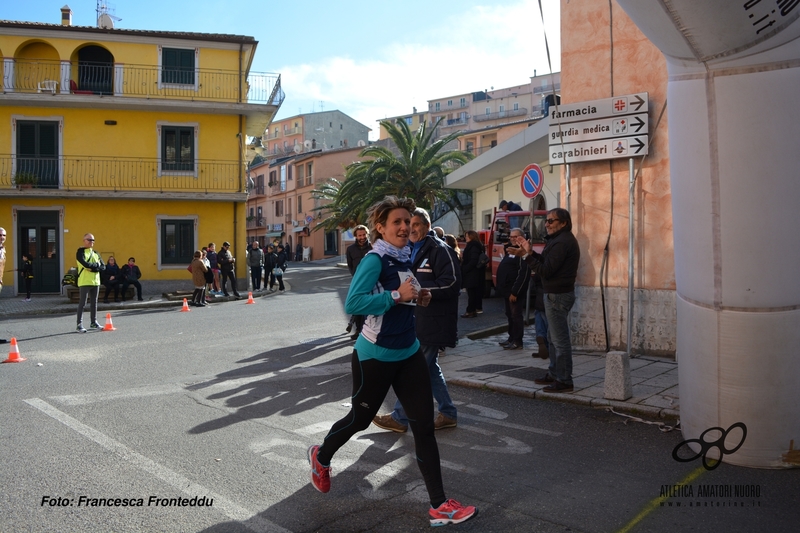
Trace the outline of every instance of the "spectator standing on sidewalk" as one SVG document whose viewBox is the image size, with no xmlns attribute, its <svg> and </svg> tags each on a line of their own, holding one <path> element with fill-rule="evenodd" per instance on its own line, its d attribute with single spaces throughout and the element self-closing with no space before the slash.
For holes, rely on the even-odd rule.
<svg viewBox="0 0 800 533">
<path fill-rule="evenodd" d="M 227 280 L 230 279 L 233 293 L 236 298 L 240 298 L 237 287 L 234 269 L 235 263 L 235 259 L 229 250 L 230 246 L 229 242 L 225 241 L 220 251 L 217 255 L 220 267 L 221 281 L 221 286 L 224 296 L 229 296 L 227 289 Z"/>
<path fill-rule="evenodd" d="M 213 283 L 211 293 L 217 295 L 221 294 L 220 287 L 220 272 L 218 262 L 218 255 L 215 247 L 215 243 L 212 242 L 208 244 L 207 251 L 207 258 L 210 264 L 213 277 Z"/>
<path fill-rule="evenodd" d="M 100 280 L 100 272 L 104 270 L 105 266 L 99 254 L 93 250 L 95 239 L 91 233 L 86 233 L 83 239 L 84 246 L 78 248 L 76 253 L 77 267 L 79 273 L 77 284 L 79 291 L 79 300 L 77 312 L 77 332 L 83 333 L 87 331 L 83 326 L 82 322 L 85 304 L 88 302 L 90 306 L 91 329 L 100 329 L 101 327 L 97 321 L 97 308 Z"/>
<path fill-rule="evenodd" d="M 479 259 L 481 254 L 485 253 L 485 249 L 479 238 L 478 234 L 473 230 L 469 230 L 465 233 L 466 245 L 462 253 L 461 269 L 462 271 L 462 286 L 467 291 L 468 301 L 466 311 L 461 317 L 464 318 L 476 318 L 478 314 L 482 313 L 482 300 L 485 281 L 486 264 L 479 266 Z"/>
<path fill-rule="evenodd" d="M 275 275 L 279 284 L 279 292 L 284 292 L 283 274 L 286 270 L 288 266 L 287 260 L 288 262 L 287 252 L 282 244 L 278 244 L 277 247 L 275 259 Z"/>
<path fill-rule="evenodd" d="M 355 275 L 356 269 L 363 258 L 372 248 L 367 236 L 369 231 L 365 225 L 359 225 L 354 228 L 353 233 L 356 241 L 346 249 L 346 258 L 347 264 L 351 277 Z M 355 325 L 355 330 L 351 336 L 352 340 L 356 340 L 363 327 L 364 315 L 351 315 L 346 330 L 349 334 Z"/>
<path fill-rule="evenodd" d="M 413 282 L 408 243 L 412 211 L 415 207 L 413 200 L 389 196 L 368 210 L 373 248 L 362 261 L 352 281 L 345 304 L 346 313 L 367 315 L 362 333 L 356 342 L 351 358 L 353 391 L 350 412 L 333 425 L 321 445 L 313 445 L 308 450 L 312 484 L 319 492 L 326 493 L 330 490 L 330 463 L 333 456 L 357 432 L 366 429 L 377 412 L 391 386 L 408 412 L 414 437 L 416 462 L 422 474 L 430 502 L 429 519 L 432 527 L 462 522 L 476 515 L 477 509 L 446 498 L 443 487 L 439 450 L 434 433 L 430 380 L 423 377 L 427 374 L 426 363 L 415 334 L 415 323 L 411 301 L 417 299 L 419 305 L 428 305 L 431 293 L 424 289 L 418 291 Z"/>
<path fill-rule="evenodd" d="M 439 347 L 455 347 L 457 337 L 458 305 L 461 283 L 461 270 L 456 253 L 432 231 L 429 213 L 425 209 L 417 208 L 412 212 L 410 239 L 413 244 L 411 256 L 412 270 L 421 288 L 430 290 L 431 298 L 429 305 L 415 307 L 416 336 L 420 343 L 420 348 L 425 358 L 433 396 L 437 403 L 439 412 L 434 422 L 435 430 L 457 426 L 457 410 L 450 396 L 438 359 Z M 380 428 L 402 433 L 407 430 L 409 420 L 398 398 L 392 413 L 374 417 L 373 423 Z"/>
<path fill-rule="evenodd" d="M 263 252 L 260 247 L 258 241 L 254 241 L 251 246 L 247 259 L 247 263 L 250 268 L 252 286 L 254 291 L 261 291 L 261 282 L 264 259 Z"/>
<path fill-rule="evenodd" d="M 207 305 L 205 301 L 206 273 L 208 269 L 203 259 L 203 252 L 200 250 L 196 250 L 193 255 L 193 260 L 191 264 L 191 272 L 194 289 L 191 302 L 192 305 L 198 307 L 204 307 Z"/>
<path fill-rule="evenodd" d="M 26 295 L 25 302 L 31 302 L 31 288 L 34 276 L 33 273 L 33 268 L 31 256 L 27 254 L 22 254 L 22 264 L 20 270 L 20 276 L 25 287 Z"/>
<path fill-rule="evenodd" d="M 530 270 L 518 255 L 513 254 L 520 241 L 525 241 L 523 231 L 519 228 L 513 228 L 510 232 L 509 242 L 506 247 L 505 254 L 498 267 L 496 275 L 496 284 L 497 292 L 504 297 L 505 313 L 508 319 L 508 341 L 499 344 L 506 350 L 521 350 L 523 346 L 524 324 L 523 314 L 530 275 Z"/>
<path fill-rule="evenodd" d="M 531 243 L 522 238 L 517 244 L 523 259 L 542 279 L 545 312 L 547 319 L 550 363 L 548 373 L 534 382 L 545 385 L 543 391 L 556 393 L 573 391 L 572 368 L 572 352 L 568 317 L 575 300 L 574 288 L 580 257 L 579 245 L 572 232 L 572 225 L 570 213 L 561 207 L 548 211 L 545 225 L 547 233 L 545 246 L 541 254 L 534 252 Z"/>
</svg>

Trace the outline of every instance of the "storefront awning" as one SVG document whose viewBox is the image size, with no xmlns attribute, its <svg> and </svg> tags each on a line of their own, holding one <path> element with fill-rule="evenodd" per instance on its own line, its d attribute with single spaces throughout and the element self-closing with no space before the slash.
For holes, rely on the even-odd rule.
<svg viewBox="0 0 800 533">
<path fill-rule="evenodd" d="M 266 232 L 265 237 L 269 238 L 274 237 L 281 237 L 281 236 L 283 232 L 270 232 L 272 233 L 267 233 Z"/>
<path fill-rule="evenodd" d="M 293 228 L 292 233 L 296 233 L 301 232 L 307 229 L 307 227 L 305 226 L 301 226 Z"/>
</svg>

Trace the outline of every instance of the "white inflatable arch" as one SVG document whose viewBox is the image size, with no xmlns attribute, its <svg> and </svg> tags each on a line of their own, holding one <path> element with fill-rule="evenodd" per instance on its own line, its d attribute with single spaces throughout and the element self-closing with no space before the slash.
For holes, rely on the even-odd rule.
<svg viewBox="0 0 800 533">
<path fill-rule="evenodd" d="M 617 0 L 621 7 L 666 57 L 668 68 L 668 117 L 678 315 L 677 352 L 679 371 L 681 424 L 686 439 L 698 439 L 711 427 L 726 429 L 740 422 L 746 426 L 746 438 L 741 448 L 723 458 L 726 463 L 767 468 L 800 466 L 800 349 L 800 38 L 800 0 Z M 725 447 L 732 451 L 744 436 L 740 425 L 726 436 Z M 720 431 L 705 434 L 704 441 L 719 439 Z"/>
</svg>

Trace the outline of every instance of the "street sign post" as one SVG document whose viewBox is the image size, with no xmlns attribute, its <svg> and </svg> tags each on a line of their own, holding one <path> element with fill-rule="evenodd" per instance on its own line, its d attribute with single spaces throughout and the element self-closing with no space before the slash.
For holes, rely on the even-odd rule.
<svg viewBox="0 0 800 533">
<path fill-rule="evenodd" d="M 534 198 L 541 192 L 544 182 L 544 174 L 540 166 L 536 164 L 529 164 L 524 170 L 521 177 L 521 189 L 524 196 L 528 198 Z"/>
</svg>

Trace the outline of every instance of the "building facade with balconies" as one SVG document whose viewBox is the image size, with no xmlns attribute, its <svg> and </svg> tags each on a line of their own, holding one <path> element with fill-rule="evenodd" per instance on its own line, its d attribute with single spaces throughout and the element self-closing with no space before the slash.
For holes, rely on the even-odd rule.
<svg viewBox="0 0 800 533">
<path fill-rule="evenodd" d="M 262 246 L 266 242 L 281 242 L 290 250 L 294 260 L 298 245 L 305 250 L 307 260 L 315 260 L 342 254 L 341 231 L 318 228 L 324 220 L 318 209 L 322 201 L 314 196 L 313 191 L 329 179 L 344 180 L 346 166 L 356 161 L 361 147 L 350 147 L 329 150 L 316 150 L 284 157 L 251 165 L 249 175 L 255 185 L 248 200 L 248 243 L 257 240 Z M 263 181 L 265 185 L 261 190 L 258 184 Z"/>
<path fill-rule="evenodd" d="M 274 121 L 263 133 L 261 140 L 262 149 L 257 151 L 263 159 L 274 159 L 284 156 L 320 150 L 324 151 L 342 148 L 366 146 L 370 129 L 341 111 L 334 110 L 302 114 Z"/>
<path fill-rule="evenodd" d="M 234 254 L 244 257 L 247 187 L 245 155 L 245 137 L 263 134 L 283 101 L 279 75 L 249 72 L 258 41 L 246 36 L 71 26 L 71 11 L 62 25 L 0 20 L 0 48 L 3 90 L 0 99 L 0 223 L 7 231 L 8 266 L 4 284 L 20 289 L 10 270 L 18 265 L 23 252 L 33 255 L 35 293 L 59 293 L 63 274 L 76 263 L 75 252 L 87 231 L 96 235 L 96 247 L 104 259 L 113 254 L 123 263 L 134 255 L 147 281 L 187 280 L 185 269 L 195 250 L 211 242 L 232 241 Z M 236 276 L 246 279 L 242 260 Z"/>
</svg>

